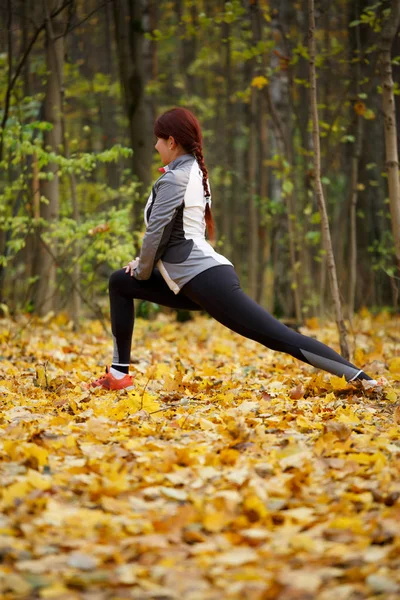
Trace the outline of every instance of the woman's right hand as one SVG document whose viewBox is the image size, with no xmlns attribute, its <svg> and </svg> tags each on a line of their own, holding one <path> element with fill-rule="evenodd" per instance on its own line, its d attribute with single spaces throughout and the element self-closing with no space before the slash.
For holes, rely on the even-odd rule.
<svg viewBox="0 0 400 600">
<path fill-rule="evenodd" d="M 134 269 L 138 266 L 139 262 L 139 257 L 135 257 L 137 258 L 133 260 L 128 263 L 128 265 L 124 266 L 125 272 L 126 273 L 130 272 L 130 275 L 134 277 L 133 273 Z"/>
</svg>

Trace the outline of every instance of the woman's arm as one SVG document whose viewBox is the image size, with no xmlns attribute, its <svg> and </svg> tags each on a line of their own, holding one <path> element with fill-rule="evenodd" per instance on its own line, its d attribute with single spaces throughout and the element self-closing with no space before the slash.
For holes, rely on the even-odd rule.
<svg viewBox="0 0 400 600">
<path fill-rule="evenodd" d="M 165 174 L 160 180 L 156 192 L 156 197 L 151 212 L 147 228 L 144 236 L 139 258 L 139 263 L 133 272 L 133 276 L 140 280 L 144 280 L 149 279 L 153 270 L 155 262 L 161 257 L 170 237 L 175 217 L 179 208 L 184 202 L 186 187 L 172 171 Z"/>
</svg>

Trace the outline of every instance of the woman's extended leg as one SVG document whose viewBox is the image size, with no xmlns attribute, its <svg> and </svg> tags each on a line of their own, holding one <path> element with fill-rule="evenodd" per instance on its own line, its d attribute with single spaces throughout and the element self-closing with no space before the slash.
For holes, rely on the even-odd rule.
<svg viewBox="0 0 400 600">
<path fill-rule="evenodd" d="M 128 372 L 135 315 L 133 299 L 146 300 L 170 307 L 191 310 L 202 310 L 202 307 L 182 294 L 175 294 L 168 286 L 157 268 L 155 267 L 149 280 L 137 280 L 123 269 L 114 272 L 110 277 L 109 286 L 110 308 L 114 350 L 112 365 L 122 372 Z"/>
<path fill-rule="evenodd" d="M 323 369 L 340 377 L 344 375 L 347 381 L 355 379 L 363 379 L 372 380 L 369 376 L 326 345 L 312 338 L 300 334 L 289 328 L 277 320 L 247 295 L 241 288 L 239 279 L 233 267 L 229 265 L 219 265 L 202 272 L 186 284 L 180 292 L 199 305 L 218 321 L 238 333 L 248 338 L 256 341 L 271 349 L 287 353 L 315 367 Z"/>
</svg>

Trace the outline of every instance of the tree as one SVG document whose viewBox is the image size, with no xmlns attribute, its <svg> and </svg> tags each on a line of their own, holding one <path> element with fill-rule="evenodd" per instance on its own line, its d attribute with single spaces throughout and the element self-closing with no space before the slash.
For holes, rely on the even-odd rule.
<svg viewBox="0 0 400 600">
<path fill-rule="evenodd" d="M 357 278 L 357 214 L 356 214 L 358 195 L 359 171 L 359 166 L 362 148 L 362 144 L 364 128 L 364 120 L 357 105 L 360 90 L 361 70 L 361 62 L 362 58 L 361 53 L 360 28 L 359 24 L 355 29 L 354 35 L 355 39 L 355 55 L 353 59 L 355 62 L 353 68 L 354 80 L 355 102 L 352 107 L 355 114 L 355 140 L 353 146 L 351 161 L 350 200 L 350 263 L 348 305 L 348 311 L 350 319 L 353 316 L 355 303 Z M 359 1 L 357 0 L 356 5 L 356 18 L 359 19 Z"/>
<path fill-rule="evenodd" d="M 44 0 L 44 5 L 46 24 L 46 65 L 48 73 L 44 103 L 44 120 L 52 124 L 53 128 L 45 133 L 45 147 L 50 147 L 53 152 L 58 152 L 62 143 L 62 98 L 64 51 L 64 20 L 60 11 L 53 19 L 50 12 L 49 0 Z M 47 246 L 41 243 L 38 249 L 39 255 L 37 265 L 38 284 L 36 298 L 37 313 L 44 316 L 55 307 L 54 303 L 56 290 L 56 266 Z M 54 225 L 59 215 L 59 181 L 58 168 L 56 164 L 50 163 L 47 170 L 47 179 L 42 180 L 41 193 L 46 200 L 41 203 L 41 216 L 49 226 Z"/>
<path fill-rule="evenodd" d="M 322 237 L 325 250 L 331 289 L 335 310 L 336 321 L 339 333 L 341 352 L 344 358 L 348 359 L 350 354 L 347 337 L 347 331 L 344 323 L 337 277 L 335 261 L 332 245 L 327 211 L 321 179 L 319 127 L 317 103 L 316 73 L 315 62 L 316 57 L 315 36 L 315 19 L 314 0 L 308 0 L 309 18 L 309 68 L 310 90 L 310 99 L 313 129 L 314 161 L 314 173 L 315 191 L 317 198 L 321 219 Z"/>
<path fill-rule="evenodd" d="M 378 52 L 380 65 L 382 85 L 382 99 L 384 122 L 385 145 L 386 153 L 386 167 L 388 175 L 388 185 L 392 227 L 398 271 L 400 272 L 400 189 L 396 118 L 394 90 L 394 86 L 392 72 L 391 49 L 395 36 L 398 31 L 400 22 L 400 4 L 399 0 L 391 0 L 390 10 L 384 23 L 378 47 Z"/>
<path fill-rule="evenodd" d="M 120 79 L 122 86 L 125 109 L 128 121 L 131 145 L 133 150 L 132 165 L 133 173 L 146 188 L 151 182 L 152 138 L 152 119 L 151 103 L 145 98 L 145 87 L 148 70 L 145 62 L 144 45 L 145 41 L 144 14 L 144 8 L 148 8 L 147 4 L 148 0 L 114 0 L 114 20 Z M 142 225 L 142 217 L 139 206 L 134 205 L 134 226 Z"/>
</svg>

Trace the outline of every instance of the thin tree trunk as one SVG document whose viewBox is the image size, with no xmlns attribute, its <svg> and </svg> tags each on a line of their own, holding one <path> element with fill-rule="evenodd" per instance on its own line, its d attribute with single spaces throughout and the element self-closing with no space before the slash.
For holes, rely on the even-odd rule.
<svg viewBox="0 0 400 600">
<path fill-rule="evenodd" d="M 233 143 L 234 135 L 233 133 L 234 121 L 232 114 L 232 104 L 231 100 L 232 88 L 231 39 L 231 28 L 230 24 L 224 21 L 221 26 L 222 44 L 224 55 L 224 70 L 222 74 L 225 80 L 225 91 L 224 104 L 225 112 L 223 121 L 225 130 L 221 140 L 223 145 L 223 154 L 226 174 L 230 179 L 230 186 L 225 185 L 224 194 L 224 205 L 222 223 L 222 231 L 224 238 L 224 251 L 228 256 L 232 256 L 233 240 L 234 234 L 232 224 L 234 212 L 233 204 L 234 198 L 235 175 L 234 160 L 234 148 Z"/>
<path fill-rule="evenodd" d="M 287 219 L 290 264 L 293 283 L 292 284 L 296 321 L 301 323 L 302 319 L 298 265 L 296 255 L 295 228 L 296 214 L 294 200 L 292 191 L 285 196 Z M 282 157 L 287 159 L 291 167 L 292 174 L 294 177 L 293 166 L 293 158 L 290 147 L 285 138 L 281 119 L 273 104 L 270 91 L 269 86 L 265 86 L 265 96 L 270 114 L 272 119 L 277 146 Z"/>
<path fill-rule="evenodd" d="M 249 295 L 255 300 L 257 296 L 259 265 L 259 237 L 258 233 L 259 221 L 259 213 L 256 201 L 256 197 L 259 193 L 258 179 L 259 171 L 259 138 L 260 134 L 258 124 L 258 114 L 260 110 L 259 93 L 250 81 L 251 89 L 251 93 L 249 110 L 248 153 L 248 188 L 249 192 L 248 203 L 249 237 L 248 235 L 248 287 Z M 252 41 L 255 45 L 262 39 L 261 20 L 260 10 L 258 0 L 253 0 L 249 6 L 249 13 L 252 35 Z M 256 74 L 257 64 L 254 58 L 249 65 L 249 74 L 251 80 Z"/>
<path fill-rule="evenodd" d="M 64 38 L 61 34 L 64 28 L 64 21 L 60 13 L 51 20 L 50 11 L 48 0 L 44 0 L 44 8 L 46 16 L 46 65 L 49 72 L 44 103 L 44 120 L 53 124 L 53 130 L 44 133 L 45 147 L 50 146 L 53 152 L 58 152 L 62 141 L 61 106 L 62 70 L 58 73 L 57 64 L 63 65 L 64 49 Z M 52 257 L 42 243 L 39 250 L 38 273 L 39 277 L 36 300 L 37 311 L 42 317 L 54 308 L 54 302 L 56 291 L 56 266 Z M 49 203 L 41 203 L 41 215 L 50 226 L 57 221 L 59 214 L 59 178 L 57 172 L 57 164 L 48 164 L 47 171 L 52 173 L 52 180 L 43 180 L 41 187 L 41 194 L 47 199 Z M 50 24 L 52 24 L 56 39 L 52 39 Z"/>
<path fill-rule="evenodd" d="M 79 243 L 75 242 L 73 256 L 72 280 L 73 284 L 71 292 L 71 308 L 74 331 L 79 331 L 79 321 L 81 309 L 80 278 L 80 266 L 78 261 L 80 252 Z M 63 55 L 60 63 L 60 55 L 55 55 L 55 63 L 58 80 L 61 82 L 60 92 L 61 91 L 60 117 L 61 121 L 61 132 L 65 156 L 68 160 L 70 157 L 69 145 L 66 128 L 65 111 L 65 91 L 63 83 Z M 77 195 L 75 174 L 71 173 L 69 177 L 70 181 L 72 206 L 72 217 L 78 225 L 80 219 Z M 51 42 L 54 42 L 55 37 L 51 19 L 49 19 L 48 27 Z"/>
<path fill-rule="evenodd" d="M 361 153 L 363 124 L 361 116 L 357 116 L 357 122 L 356 137 L 354 151 L 352 158 L 351 173 L 351 190 L 350 213 L 350 260 L 349 289 L 348 306 L 349 318 L 353 317 L 355 306 L 355 300 L 357 280 L 357 213 L 356 215 L 357 208 L 358 192 L 359 164 Z"/>
<path fill-rule="evenodd" d="M 249 137 L 248 160 L 248 188 L 249 192 L 248 207 L 249 228 L 248 247 L 248 291 L 250 296 L 255 299 L 256 298 L 258 265 L 258 213 L 255 198 L 257 191 L 256 183 L 257 179 L 256 175 L 257 153 L 257 138 L 256 121 L 255 117 L 257 104 L 256 90 L 253 86 L 251 89 L 251 97 L 249 115 Z"/>
<path fill-rule="evenodd" d="M 358 192 L 359 164 L 361 155 L 364 125 L 362 116 L 357 114 L 356 121 L 356 128 L 351 167 L 351 189 L 350 212 L 350 264 L 349 287 L 348 310 L 350 319 L 352 318 L 355 310 L 355 302 L 357 279 L 357 208 Z M 355 69 L 355 76 L 356 80 L 355 85 L 356 97 L 358 97 L 361 72 L 360 66 L 361 56 L 361 50 L 359 26 L 357 26 L 356 36 L 357 40 L 357 61 Z"/>
<path fill-rule="evenodd" d="M 40 218 L 40 184 L 38 174 L 39 174 L 37 156 L 34 152 L 31 157 L 27 157 L 27 166 L 32 175 L 31 190 L 29 208 L 29 213 L 30 217 L 36 220 Z M 27 280 L 31 280 L 34 274 L 35 262 L 35 257 L 37 253 L 37 245 L 38 241 L 37 236 L 33 230 L 27 234 L 24 252 L 25 256 L 24 260 L 26 267 L 25 272 Z M 33 4 L 28 0 L 22 3 L 21 27 L 22 31 L 22 41 L 21 54 L 24 54 L 28 46 L 29 32 L 30 28 L 28 24 L 33 10 Z M 22 71 L 23 81 L 23 89 L 24 97 L 31 97 L 33 86 L 29 54 Z M 27 301 L 31 290 L 27 289 L 24 305 Z"/>
<path fill-rule="evenodd" d="M 124 101 L 129 126 L 131 145 L 133 150 L 132 165 L 133 172 L 143 185 L 142 192 L 151 184 L 152 141 L 151 136 L 151 106 L 144 96 L 146 79 L 148 75 L 145 68 L 144 51 L 144 33 L 143 20 L 145 0 L 114 0 L 113 6 L 114 10 L 115 30 L 119 69 L 119 73 L 123 91 Z M 133 209 L 134 225 L 135 229 L 142 226 L 142 207 L 136 202 Z"/>
<path fill-rule="evenodd" d="M 379 56 L 381 71 L 384 124 L 385 145 L 386 153 L 386 167 L 388 175 L 388 183 L 390 208 L 397 266 L 400 272 L 400 191 L 399 168 L 394 90 L 391 59 L 391 50 L 394 38 L 398 30 L 400 21 L 400 4 L 399 0 L 392 0 L 390 14 L 383 27 L 381 37 L 379 44 Z"/>
<path fill-rule="evenodd" d="M 325 302 L 327 270 L 327 251 L 325 247 L 325 240 L 323 240 L 323 246 L 325 250 L 325 254 L 322 255 L 320 263 L 319 280 L 319 316 L 322 320 L 325 315 Z"/>
<path fill-rule="evenodd" d="M 263 164 L 265 159 L 269 155 L 268 140 L 269 128 L 268 117 L 265 105 L 266 101 L 264 96 L 261 96 L 260 101 L 260 198 L 263 203 L 268 197 L 268 188 L 269 180 L 267 167 Z M 260 260 L 259 283 L 256 301 L 261 304 L 264 292 L 264 288 L 266 275 L 266 268 L 269 264 L 270 256 L 270 237 L 268 224 L 262 221 L 259 228 L 260 234 Z"/>
<path fill-rule="evenodd" d="M 11 0 L 8 0 L 7 7 L 7 40 L 8 44 L 7 53 L 8 71 L 7 76 L 8 82 L 8 86 L 5 97 L 5 105 L 3 109 L 4 113 L 3 121 L 0 127 L 0 161 L 3 157 L 3 131 L 7 118 L 7 114 L 10 101 L 12 76 L 13 62 L 13 35 L 12 37 L 13 22 L 11 6 Z M 3 264 L 0 264 L 0 304 L 5 303 L 4 293 L 6 268 Z M 1 230 L 0 231 L 0 254 L 7 257 L 7 247 L 8 235 Z M 0 317 L 3 313 L 3 309 L 0 309 Z M 9 89 L 10 93 L 8 94 Z"/>
<path fill-rule="evenodd" d="M 335 261 L 333 253 L 328 217 L 321 179 L 320 166 L 320 146 L 317 101 L 316 79 L 315 56 L 316 58 L 315 38 L 315 23 L 314 0 L 308 0 L 309 18 L 309 68 L 310 90 L 310 99 L 313 128 L 314 164 L 315 190 L 321 217 L 322 237 L 324 241 L 324 247 L 326 252 L 327 264 L 331 288 L 335 309 L 336 321 L 339 333 L 340 346 L 343 357 L 349 359 L 349 350 L 346 327 L 344 322 L 336 271 Z"/>
<path fill-rule="evenodd" d="M 115 81 L 116 75 L 116 66 L 114 57 L 115 55 L 113 45 L 113 30 L 112 9 L 110 3 L 106 3 L 102 12 L 104 43 L 100 63 L 100 67 L 111 79 L 111 81 Z M 116 118 L 117 114 L 115 103 L 108 97 L 101 95 L 99 101 L 100 117 L 104 134 L 104 148 L 110 148 L 120 137 L 119 126 Z M 117 188 L 120 180 L 119 165 L 113 162 L 106 164 L 107 181 L 109 186 L 113 188 Z"/>
</svg>

